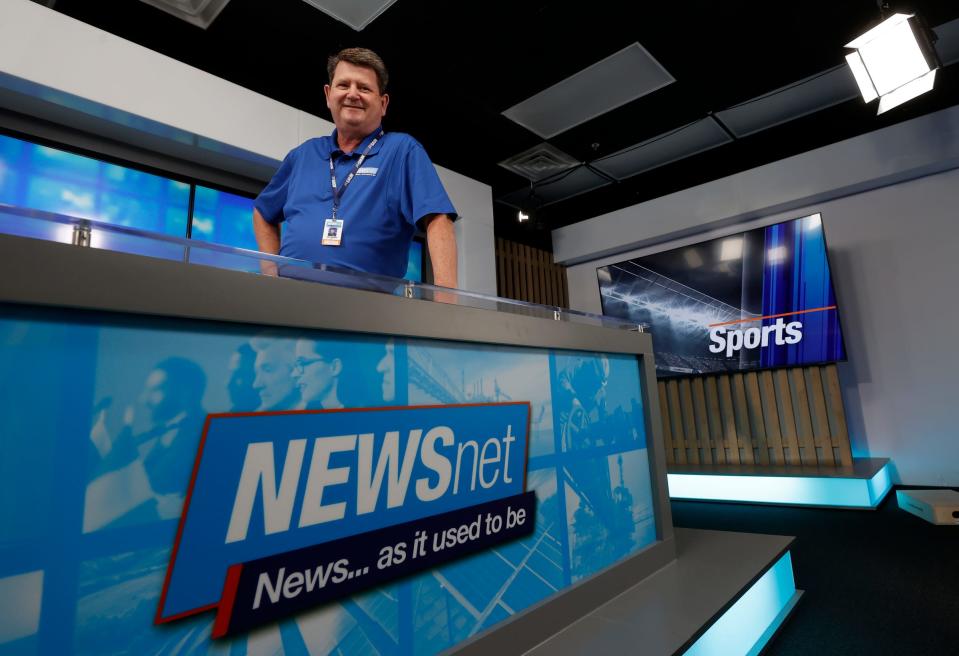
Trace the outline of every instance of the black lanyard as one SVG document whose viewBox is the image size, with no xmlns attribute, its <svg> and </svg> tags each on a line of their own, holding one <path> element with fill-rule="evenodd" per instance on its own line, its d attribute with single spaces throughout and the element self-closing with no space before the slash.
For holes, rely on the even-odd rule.
<svg viewBox="0 0 959 656">
<path fill-rule="evenodd" d="M 371 150 L 375 145 L 386 133 L 381 128 L 379 133 L 368 145 L 355 164 L 352 170 L 343 182 L 342 187 L 338 188 L 336 180 L 334 162 L 332 153 L 329 160 L 333 195 L 332 219 L 337 219 L 337 212 L 341 197 L 363 163 Z"/>
</svg>

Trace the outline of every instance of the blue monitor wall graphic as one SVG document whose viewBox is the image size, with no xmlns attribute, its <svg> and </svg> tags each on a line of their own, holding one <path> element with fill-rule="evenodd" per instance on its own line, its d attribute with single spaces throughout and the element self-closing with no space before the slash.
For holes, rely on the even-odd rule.
<svg viewBox="0 0 959 656">
<path fill-rule="evenodd" d="M 658 375 L 662 377 L 824 363 L 846 359 L 820 214 L 816 214 L 599 268 L 597 272 L 604 314 L 647 325 L 652 334 Z"/>
<path fill-rule="evenodd" d="M 195 240 L 258 251 L 252 227 L 253 198 L 195 184 L 193 217 L 188 217 L 190 184 L 58 149 L 0 134 L 0 203 L 75 217 L 95 220 L 178 237 L 187 236 L 187 222 L 191 223 L 190 236 Z M 408 267 L 403 279 L 422 282 L 423 245 L 415 240 L 410 246 Z M 236 260 L 227 255 L 203 253 L 202 264 L 235 268 Z M 140 243 L 133 252 L 161 257 L 165 249 L 148 250 Z M 23 236 L 48 237 L 47 231 L 18 230 L 12 232 Z M 113 250 L 126 250 L 121 241 L 110 244 Z"/>
<path fill-rule="evenodd" d="M 191 233 L 193 239 L 253 250 L 258 250 L 252 226 L 253 199 L 198 185 L 196 187 Z"/>
<path fill-rule="evenodd" d="M 190 192 L 188 184 L 141 171 L 10 137 L 0 134 L 0 203 L 122 225 L 180 237 L 185 236 Z"/>
</svg>

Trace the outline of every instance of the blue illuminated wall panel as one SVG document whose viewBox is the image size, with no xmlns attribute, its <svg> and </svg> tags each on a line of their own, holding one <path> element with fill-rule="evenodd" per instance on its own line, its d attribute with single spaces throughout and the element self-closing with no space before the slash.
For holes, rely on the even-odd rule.
<svg viewBox="0 0 959 656">
<path fill-rule="evenodd" d="M 56 149 L 0 135 L 0 203 L 111 223 L 181 237 L 186 235 L 189 194 L 189 184 Z"/>
<path fill-rule="evenodd" d="M 193 239 L 253 250 L 258 250 L 252 227 L 253 199 L 197 185 L 195 195 L 191 235 Z"/>
</svg>

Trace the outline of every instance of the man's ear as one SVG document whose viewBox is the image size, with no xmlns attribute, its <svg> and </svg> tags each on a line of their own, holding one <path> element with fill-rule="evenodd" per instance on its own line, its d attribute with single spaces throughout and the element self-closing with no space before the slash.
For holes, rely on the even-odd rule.
<svg viewBox="0 0 959 656">
<path fill-rule="evenodd" d="M 388 104 L 390 99 L 388 94 L 383 94 L 381 98 L 382 98 L 382 115 L 385 116 Z"/>
<path fill-rule="evenodd" d="M 339 376 L 342 371 L 342 362 L 340 358 L 335 358 L 330 361 L 330 366 L 331 372 L 333 376 Z"/>
<path fill-rule="evenodd" d="M 330 93 L 331 87 L 329 84 L 325 84 L 327 85 L 324 85 L 324 93 L 326 101 L 327 106 L 329 109 L 330 99 Z"/>
</svg>

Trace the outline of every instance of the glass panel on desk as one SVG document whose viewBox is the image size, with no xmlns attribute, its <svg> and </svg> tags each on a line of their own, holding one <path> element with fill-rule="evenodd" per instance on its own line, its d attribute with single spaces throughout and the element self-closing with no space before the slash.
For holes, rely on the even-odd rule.
<svg viewBox="0 0 959 656">
<path fill-rule="evenodd" d="M 185 238 L 171 236 L 109 223 L 0 204 L 0 233 L 90 247 L 251 273 L 276 272 L 277 276 L 324 284 L 460 306 L 625 330 L 643 330 L 640 326 L 617 319 L 557 307 L 540 305 L 463 290 L 447 288 L 320 264 Z"/>
</svg>

